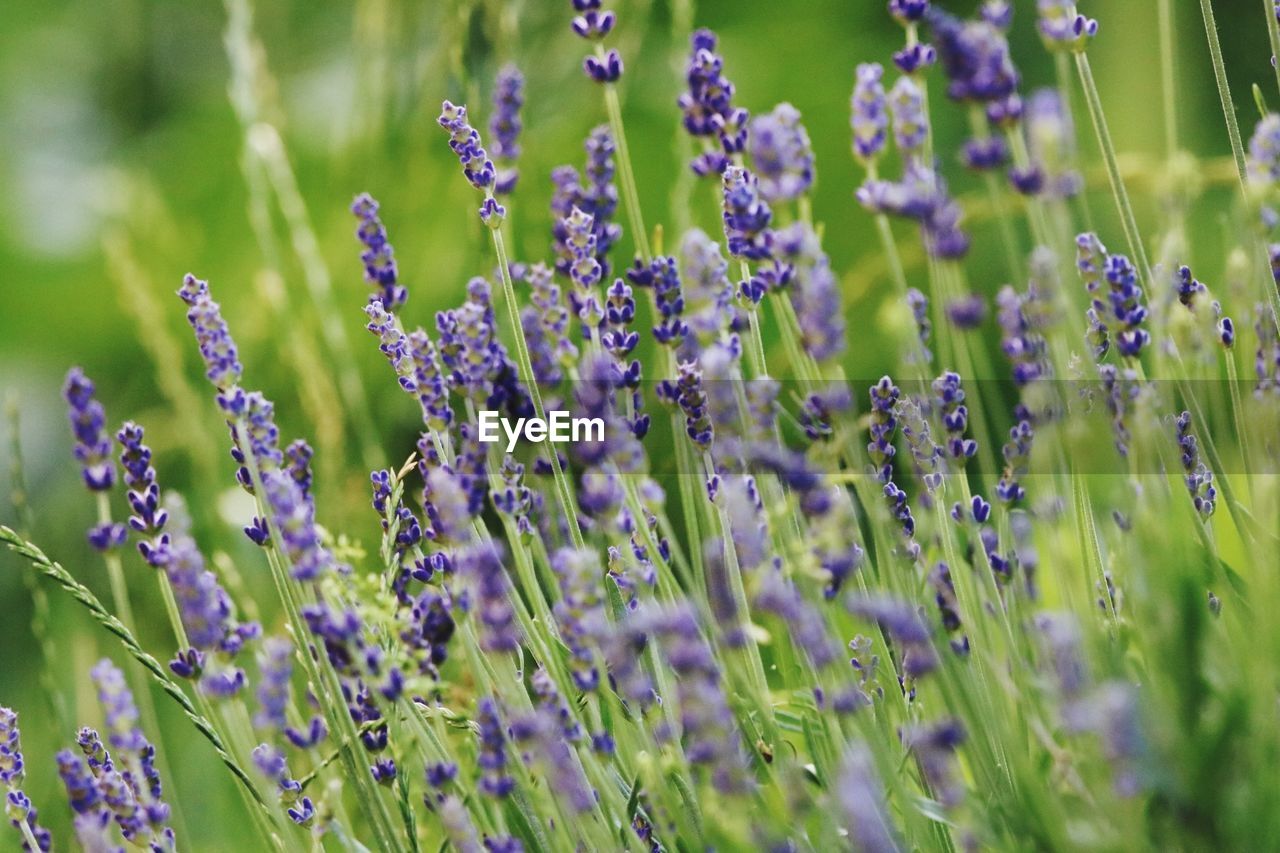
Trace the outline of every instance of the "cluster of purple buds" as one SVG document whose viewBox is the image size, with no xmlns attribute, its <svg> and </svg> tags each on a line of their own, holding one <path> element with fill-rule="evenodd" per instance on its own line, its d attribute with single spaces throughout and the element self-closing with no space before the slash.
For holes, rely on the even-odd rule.
<svg viewBox="0 0 1280 853">
<path fill-rule="evenodd" d="M 809 191 L 815 180 L 813 151 L 799 111 L 788 102 L 776 106 L 772 112 L 754 119 L 751 123 L 747 149 L 760 183 L 760 194 L 772 204 L 795 200 Z"/>
<path fill-rule="evenodd" d="M 599 126 L 591 131 L 584 143 L 586 153 L 585 182 L 573 166 L 561 166 L 552 171 L 554 190 L 551 206 L 553 217 L 553 250 L 556 255 L 556 271 L 568 277 L 575 256 L 567 221 L 576 208 L 591 216 L 595 243 L 592 253 L 601 268 L 601 276 L 609 273 L 608 253 L 621 236 L 621 226 L 612 221 L 618 205 L 618 190 L 613 181 L 615 172 L 615 142 L 607 126 Z"/>
<path fill-rule="evenodd" d="M 690 329 L 684 318 L 685 300 L 676 259 L 670 256 L 657 256 L 647 266 L 638 258 L 632 268 L 627 271 L 627 277 L 634 285 L 651 290 L 660 320 L 653 328 L 654 338 L 660 343 L 673 349 L 681 346 Z"/>
<path fill-rule="evenodd" d="M 678 377 L 674 383 L 665 383 L 674 386 L 666 390 L 666 395 L 678 405 L 685 415 L 686 433 L 699 449 L 706 450 L 710 448 L 714 437 L 714 431 L 708 408 L 708 398 L 703 385 L 702 374 L 695 362 L 681 362 L 678 366 Z"/>
<path fill-rule="evenodd" d="M 889 13 L 908 31 L 908 44 L 901 50 L 894 53 L 893 61 L 904 74 L 913 74 L 934 64 L 937 54 L 932 46 L 917 40 L 917 31 L 919 23 L 924 19 L 930 8 L 929 0 L 889 0 L 888 7 Z"/>
<path fill-rule="evenodd" d="M 483 147 L 479 134 L 468 122 L 466 107 L 446 100 L 442 104 L 442 112 L 438 119 L 440 126 L 448 132 L 450 137 L 449 145 L 459 159 L 465 176 L 471 185 L 486 194 L 479 212 L 481 220 L 492 229 L 498 228 L 505 217 L 506 209 L 492 197 L 497 177 L 496 168 Z"/>
<path fill-rule="evenodd" d="M 970 238 L 961 226 L 963 213 L 959 205 L 948 193 L 945 182 L 937 173 L 920 165 L 913 165 L 901 181 L 868 180 L 857 190 L 856 198 L 869 211 L 904 217 L 919 222 L 926 250 L 931 257 L 947 260 L 963 258 L 970 247 Z"/>
<path fill-rule="evenodd" d="M 1049 371 L 1046 341 L 1034 325 L 1027 311 L 1029 297 L 1017 293 L 1012 286 L 1006 285 L 997 293 L 998 318 L 1002 333 L 1001 349 L 1013 365 L 1013 378 L 1016 386 L 1023 387 L 1045 376 Z"/>
<path fill-rule="evenodd" d="M 870 434 L 871 439 L 867 449 L 877 477 L 882 484 L 888 484 L 892 478 L 892 461 L 897 451 L 892 441 L 897 428 L 896 406 L 901 395 L 900 391 L 888 376 L 883 376 L 870 390 L 871 413 Z"/>
<path fill-rule="evenodd" d="M 478 764 L 483 773 L 479 786 L 481 792 L 498 799 L 508 796 L 515 788 L 516 782 L 508 773 L 506 767 L 509 760 L 506 733 L 498 715 L 498 707 L 495 700 L 487 697 L 479 700 L 477 712 L 477 723 L 480 746 Z"/>
<path fill-rule="evenodd" d="M 935 36 L 944 72 L 949 81 L 948 96 L 955 100 L 987 103 L 1004 101 L 1015 95 L 1020 76 L 1013 64 L 1008 42 L 1001 28 L 984 19 L 972 21 L 962 21 L 939 9 L 933 7 L 927 16 Z"/>
<path fill-rule="evenodd" d="M 35 840 L 39 851 L 49 851 L 52 846 L 52 835 L 37 822 L 38 813 L 22 789 L 25 767 L 20 745 L 20 736 L 17 713 L 10 709 L 0 706 L 0 786 L 5 793 L 4 812 L 13 826 L 20 829 L 25 825 L 24 835 L 28 833 Z M 24 842 L 21 849 L 30 851 L 30 846 Z"/>
<path fill-rule="evenodd" d="M 494 111 L 489 128 L 493 143 L 493 153 L 497 166 L 497 170 L 493 190 L 496 195 L 507 195 L 515 189 L 518 179 L 518 171 L 514 164 L 520 153 L 519 136 L 522 129 L 520 111 L 524 104 L 524 77 L 515 65 L 509 63 L 498 72 L 493 93 L 493 105 Z"/>
<path fill-rule="evenodd" d="M 1025 490 L 1019 481 L 1026 473 L 1029 467 L 1032 441 L 1034 434 L 1030 421 L 1022 419 L 1010 429 L 1008 442 L 1001 448 L 1005 464 L 1001 477 L 996 487 L 996 496 L 1005 503 L 1013 503 L 1025 497 Z"/>
<path fill-rule="evenodd" d="M 592 552 L 563 548 L 553 556 L 552 565 L 558 579 L 561 597 L 555 606 L 555 614 L 561 629 L 561 635 L 569 651 L 571 676 L 577 689 L 584 691 L 596 690 L 600 683 L 600 672 L 596 662 L 596 646 L 607 628 L 598 561 Z"/>
<path fill-rule="evenodd" d="M 801 334 L 801 343 L 807 354 L 819 363 L 838 358 L 845 352 L 847 345 L 845 320 L 840 305 L 840 287 L 827 255 L 822 249 L 818 236 L 807 223 L 798 222 L 784 230 L 776 232 L 777 253 L 790 271 L 791 286 L 787 293 L 794 307 Z"/>
<path fill-rule="evenodd" d="M 719 144 L 696 157 L 690 165 L 699 177 L 721 173 L 734 157 L 743 151 L 747 143 L 749 113 L 743 108 L 733 106 L 734 85 L 723 74 L 723 58 L 716 52 L 717 36 L 709 30 L 701 28 L 691 36 L 691 51 L 686 70 L 687 91 L 679 96 L 677 103 L 683 114 L 683 126 L 693 136 L 699 138 L 715 137 Z"/>
<path fill-rule="evenodd" d="M 851 114 L 852 148 L 855 159 L 866 165 L 874 163 L 883 151 L 887 142 L 888 122 L 888 110 L 886 93 L 882 82 L 884 70 L 879 63 L 858 64 L 855 74 L 855 83 L 851 99 Z"/>
<path fill-rule="evenodd" d="M 1254 395 L 1261 400 L 1267 393 L 1274 394 L 1280 393 L 1280 328 L 1278 328 L 1275 310 L 1269 303 L 1258 303 L 1255 307 L 1255 322 L 1254 326 L 1258 341 L 1258 346 L 1255 358 L 1255 372 L 1256 380 Z"/>
<path fill-rule="evenodd" d="M 601 0 L 573 0 L 574 10 L 579 13 L 571 22 L 572 29 L 579 37 L 589 40 L 600 40 L 607 36 L 612 30 L 616 22 L 615 13 L 610 10 L 603 10 Z"/>
<path fill-rule="evenodd" d="M 1115 337 L 1118 351 L 1127 358 L 1137 358 L 1150 339 L 1150 335 L 1142 326 L 1148 312 L 1142 301 L 1143 291 L 1137 282 L 1137 273 L 1131 262 L 1124 255 L 1108 255 L 1104 271 L 1110 290 L 1109 297 L 1111 313 L 1120 328 Z"/>
<path fill-rule="evenodd" d="M 919 83 L 909 77 L 900 77 L 888 94 L 887 103 L 892 122 L 895 143 L 904 161 L 908 166 L 922 157 L 929 132 L 929 121 L 924 105 L 924 93 Z"/>
<path fill-rule="evenodd" d="M 385 227 L 377 215 L 379 203 L 367 193 L 363 193 L 355 198 L 351 207 L 352 213 L 360 220 L 355 234 L 366 250 L 360 255 L 365 268 L 365 280 L 375 291 L 370 297 L 370 301 L 380 301 L 386 310 L 392 312 L 398 311 L 404 304 L 408 297 L 407 289 L 398 282 L 398 269 Z"/>
<path fill-rule="evenodd" d="M 915 725 L 901 734 L 904 745 L 914 753 L 929 788 L 938 801 L 947 808 L 958 806 L 963 797 L 964 787 L 955 753 L 957 749 L 965 741 L 965 730 L 958 719 L 946 719 L 936 723 Z"/>
<path fill-rule="evenodd" d="M 1071 117 L 1063 98 L 1056 88 L 1042 88 L 1033 92 L 1026 104 L 1023 124 L 1029 155 L 1032 161 L 1029 171 L 1022 175 L 1010 175 L 1016 186 L 1031 188 L 1036 181 L 1049 196 L 1059 198 L 1072 198 L 1083 190 L 1083 177 L 1071 166 L 1075 153 L 1075 136 Z"/>
<path fill-rule="evenodd" d="M 730 165 L 724 170 L 723 183 L 723 216 L 726 245 L 731 256 L 748 260 L 765 260 L 772 257 L 773 232 L 769 227 L 772 217 L 770 206 L 760 195 L 758 182 L 754 175 L 745 168 Z"/>
<path fill-rule="evenodd" d="M 943 458 L 943 450 L 933 441 L 929 424 L 923 407 L 918 400 L 908 397 L 898 401 L 895 412 L 901 424 L 903 435 L 911 452 L 916 475 L 925 486 L 930 495 L 942 486 L 943 471 L 940 463 Z M 930 500 L 926 494 L 924 500 Z"/>
<path fill-rule="evenodd" d="M 1175 420 L 1176 433 L 1180 452 L 1180 459 L 1185 475 L 1185 483 L 1196 510 L 1204 518 L 1209 518 L 1215 511 L 1216 489 L 1213 485 L 1213 476 L 1205 464 L 1201 462 L 1197 437 L 1191 431 L 1191 412 L 1183 411 Z"/>
<path fill-rule="evenodd" d="M 964 438 L 968 422 L 968 409 L 964 403 L 965 394 L 961 386 L 961 377 L 957 373 L 948 371 L 934 381 L 933 387 L 943 426 L 948 435 L 946 449 L 952 459 L 961 460 L 973 457 L 977 451 L 977 441 Z"/>
<path fill-rule="evenodd" d="M 849 602 L 849 610 L 853 615 L 876 623 L 881 629 L 900 649 L 900 669 L 904 682 L 920 678 L 935 670 L 939 663 L 928 628 L 914 605 L 900 600 L 884 597 L 858 597 Z"/>
<path fill-rule="evenodd" d="M 115 482 L 115 468 L 111 453 L 110 437 L 105 427 L 105 415 L 103 407 L 94 397 L 95 387 L 79 367 L 75 367 L 68 372 L 63 388 L 63 395 L 69 407 L 68 414 L 76 444 L 74 450 L 75 456 L 81 465 L 85 485 L 91 490 L 97 492 L 110 490 Z"/>
<path fill-rule="evenodd" d="M 1038 30 L 1048 49 L 1056 51 L 1082 52 L 1090 41 L 1098 34 L 1098 22 L 1076 12 L 1074 0 L 1037 0 L 1038 20 Z"/>
<path fill-rule="evenodd" d="M 206 376 L 220 392 L 228 392 L 239 384 L 242 373 L 236 346 L 231 336 L 218 304 L 212 300 L 206 281 L 200 280 L 187 273 L 178 294 L 189 307 L 186 317 L 195 333 L 198 346 L 206 367 Z M 220 403 L 226 409 L 229 402 L 220 399 Z"/>
<path fill-rule="evenodd" d="M 160 505 L 160 495 L 155 470 L 151 463 L 151 451 L 143 442 L 144 432 L 142 426 L 130 421 L 123 424 L 116 437 L 122 448 L 120 460 L 125 473 L 124 478 L 128 487 L 127 498 L 132 512 L 128 524 L 137 532 L 148 538 L 138 543 L 138 548 L 144 559 L 152 566 L 160 567 L 166 559 L 165 552 L 169 543 L 169 536 L 163 532 L 168 520 L 168 513 Z"/>
</svg>

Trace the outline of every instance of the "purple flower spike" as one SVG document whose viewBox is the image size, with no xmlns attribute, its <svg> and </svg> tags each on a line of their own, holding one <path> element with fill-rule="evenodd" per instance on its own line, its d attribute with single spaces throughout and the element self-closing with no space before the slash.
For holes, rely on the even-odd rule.
<svg viewBox="0 0 1280 853">
<path fill-rule="evenodd" d="M 723 220 L 728 251 L 732 256 L 750 260 L 763 260 L 772 257 L 773 232 L 768 227 L 772 219 L 772 212 L 769 205 L 761 196 L 755 176 L 745 168 L 730 166 L 725 169 L 723 180 Z"/>
<path fill-rule="evenodd" d="M 928 132 L 928 118 L 924 110 L 923 92 L 919 85 L 910 77 L 900 77 L 891 90 L 888 97 L 889 110 L 892 117 L 895 142 L 901 154 L 906 158 L 915 158 L 921 154 Z"/>
<path fill-rule="evenodd" d="M 41 851 L 51 850 L 52 840 L 50 833 L 37 823 L 37 812 L 27 795 L 21 790 L 24 780 L 24 761 L 21 749 L 17 714 L 9 708 L 0 707 L 0 789 L 5 794 L 4 810 L 13 826 L 18 829 L 24 823 Z M 23 850 L 31 850 L 25 842 L 21 845 Z"/>
<path fill-rule="evenodd" d="M 486 196 L 479 211 L 482 220 L 489 228 L 498 228 L 505 215 L 505 210 L 493 197 L 497 173 L 495 165 L 483 147 L 479 133 L 468 123 L 466 105 L 456 105 L 445 99 L 442 104 L 442 111 L 438 119 L 438 124 L 450 134 L 449 145 L 459 159 L 464 175 L 472 186 L 484 192 Z"/>
<path fill-rule="evenodd" d="M 520 153 L 519 136 L 522 129 L 520 111 L 524 104 L 524 77 L 515 65 L 509 64 L 500 69 L 496 79 L 493 95 L 494 112 L 489 126 L 493 144 L 493 155 L 497 164 L 497 172 L 494 188 L 495 195 L 506 195 L 514 190 L 519 178 L 515 163 Z M 611 17 L 613 13 L 604 13 Z"/>
<path fill-rule="evenodd" d="M 887 140 L 888 118 L 886 94 L 883 83 L 883 68 L 879 63 L 859 64 L 856 70 L 855 83 L 851 100 L 851 123 L 854 155 L 860 162 L 867 163 L 875 161 L 884 149 Z"/>
<path fill-rule="evenodd" d="M 228 391 L 239 384 L 242 373 L 236 346 L 230 335 L 229 329 L 221 313 L 220 306 L 212 300 L 207 283 L 187 273 L 180 289 L 177 293 L 189 307 L 187 319 L 195 332 L 200 352 L 206 366 L 206 377 L 221 391 Z"/>
<path fill-rule="evenodd" d="M 962 21 L 934 7 L 927 16 L 933 31 L 944 71 L 949 81 L 948 94 L 953 100 L 983 102 L 1000 101 L 1015 93 L 1019 82 L 1019 75 L 1013 64 L 1008 43 L 1001 29 L 984 20 Z"/>
<path fill-rule="evenodd" d="M 801 115 L 790 103 L 781 103 L 771 113 L 758 117 L 751 122 L 747 148 L 759 179 L 761 196 L 773 204 L 797 199 L 808 191 L 814 182 L 814 157 L 807 132 L 800 122 Z"/>
<path fill-rule="evenodd" d="M 68 372 L 63 389 L 63 395 L 69 407 L 69 417 L 75 442 L 74 455 L 81 465 L 84 482 L 92 492 L 111 490 L 115 480 L 115 467 L 110 455 L 111 451 L 110 438 L 105 429 L 105 414 L 102 406 L 94 397 L 95 386 L 78 366 Z"/>
<path fill-rule="evenodd" d="M 398 282 L 398 272 L 393 249 L 389 241 L 385 227 L 377 215 L 379 207 L 378 202 L 365 192 L 354 199 L 351 208 L 352 212 L 360 221 L 355 235 L 366 248 L 360 257 L 365 267 L 365 280 L 376 290 L 370 297 L 370 301 L 379 300 L 388 311 L 397 311 L 405 303 L 408 294 L 406 288 Z"/>
<path fill-rule="evenodd" d="M 140 552 L 149 565 L 160 567 L 165 560 L 170 537 L 163 532 L 168 520 L 168 513 L 160 507 L 160 494 L 155 470 L 151 463 L 151 450 L 143 443 L 144 431 L 142 427 L 131 421 L 125 423 L 116 435 L 121 447 L 121 463 L 125 473 L 125 481 L 129 489 L 127 496 L 132 513 L 128 525 L 147 538 L 137 544 Z"/>
</svg>

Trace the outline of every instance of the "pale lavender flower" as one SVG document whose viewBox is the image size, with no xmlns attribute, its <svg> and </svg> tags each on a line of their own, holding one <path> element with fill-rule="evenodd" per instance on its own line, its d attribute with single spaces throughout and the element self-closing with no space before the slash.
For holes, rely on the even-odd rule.
<svg viewBox="0 0 1280 853">
<path fill-rule="evenodd" d="M 840 287 L 829 260 L 812 228 L 804 222 L 799 222 L 783 231 L 777 232 L 776 241 L 780 256 L 792 267 L 792 284 L 787 293 L 794 306 L 801 333 L 801 345 L 817 363 L 837 359 L 843 355 L 847 346 L 844 310 L 840 296 Z"/>
<path fill-rule="evenodd" d="M 292 642 L 284 637 L 270 637 L 263 641 L 258 659 L 260 679 L 256 691 L 259 709 L 254 718 L 255 725 L 260 728 L 281 731 L 287 724 L 287 712 L 290 699 L 290 681 L 292 673 L 294 648 Z"/>
<path fill-rule="evenodd" d="M 486 697 L 479 701 L 477 711 L 477 721 L 479 732 L 480 750 L 477 762 L 482 772 L 479 788 L 481 792 L 498 799 L 508 796 L 515 789 L 516 783 L 506 769 L 509 760 L 506 734 L 498 716 L 498 706 L 494 699 Z"/>
<path fill-rule="evenodd" d="M 493 153 L 497 166 L 494 188 L 495 195 L 511 194 L 517 184 L 518 174 L 515 163 L 520 153 L 519 136 L 522 129 L 520 111 L 524 104 L 524 77 L 514 64 L 507 64 L 499 71 L 494 85 L 493 100 L 494 111 L 489 128 L 493 143 Z"/>
<path fill-rule="evenodd" d="M 1013 64 L 1008 43 L 1001 29 L 985 20 L 962 21 L 935 7 L 928 13 L 928 20 L 935 37 L 944 72 L 949 80 L 948 95 L 958 101 L 998 102 L 1016 93 L 1020 77 Z"/>
<path fill-rule="evenodd" d="M 771 113 L 752 119 L 747 149 L 759 180 L 761 195 L 772 204 L 795 200 L 809 191 L 814 182 L 814 157 L 807 132 L 803 125 L 799 111 L 788 102 L 776 106 Z"/>
<path fill-rule="evenodd" d="M 883 786 L 868 747 L 859 743 L 850 747 L 844 756 L 838 783 L 834 786 L 840 808 L 849 824 L 850 839 L 860 853 L 897 853 L 901 850 Z"/>
<path fill-rule="evenodd" d="M 1074 0 L 1037 0 L 1038 19 L 1038 29 L 1047 47 L 1051 50 L 1063 50 L 1073 52 L 1082 52 L 1098 31 L 1098 22 L 1076 12 Z"/>
<path fill-rule="evenodd" d="M 554 609 L 562 639 L 569 650 L 571 675 L 577 689 L 590 692 L 599 686 L 600 674 L 597 664 L 596 649 L 607 628 L 608 621 L 604 609 L 601 567 L 593 552 L 566 548 L 559 551 L 553 556 L 552 565 L 558 580 L 561 596 Z"/>
<path fill-rule="evenodd" d="M 928 117 L 924 110 L 923 91 L 918 83 L 910 76 L 903 76 L 897 80 L 888 95 L 887 103 L 892 122 L 895 143 L 901 155 L 908 160 L 921 156 L 929 130 Z"/>
<path fill-rule="evenodd" d="M 887 99 L 883 83 L 883 67 L 878 63 L 865 63 L 857 66 L 851 104 L 852 147 L 855 158 L 865 164 L 873 162 L 880 156 L 886 144 L 888 127 Z"/>
</svg>

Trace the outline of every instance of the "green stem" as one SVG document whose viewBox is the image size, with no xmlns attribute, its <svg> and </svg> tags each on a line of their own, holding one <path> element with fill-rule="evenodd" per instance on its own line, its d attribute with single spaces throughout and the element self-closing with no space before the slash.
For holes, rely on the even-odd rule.
<svg viewBox="0 0 1280 853">
<path fill-rule="evenodd" d="M 639 196 L 623 122 L 620 103 L 615 84 L 605 82 L 604 87 L 605 104 L 618 153 L 618 169 L 621 180 L 622 195 L 633 233 L 633 238 L 637 252 L 646 264 L 652 259 L 652 255 L 639 201 Z M 597 42 L 596 52 L 598 57 L 604 58 L 604 47 Z"/>
<path fill-rule="evenodd" d="M 1246 173 L 1244 149 L 1234 105 L 1228 84 L 1224 62 L 1211 0 L 1199 0 L 1210 52 L 1215 79 L 1241 187 L 1244 191 L 1246 184 Z"/>
<path fill-rule="evenodd" d="M 1087 55 L 1082 52 L 1075 54 L 1076 65 L 1087 105 L 1104 161 L 1112 191 L 1119 211 L 1129 250 L 1136 260 L 1145 279 L 1151 282 L 1151 270 L 1119 167 L 1115 151 Z"/>
<path fill-rule="evenodd" d="M 1274 0 L 1263 0 L 1264 12 L 1267 22 L 1267 28 L 1272 56 L 1273 69 L 1275 73 L 1278 87 L 1280 87 L 1280 65 L 1275 58 L 1280 57 L 1280 22 L 1277 18 Z"/>
</svg>

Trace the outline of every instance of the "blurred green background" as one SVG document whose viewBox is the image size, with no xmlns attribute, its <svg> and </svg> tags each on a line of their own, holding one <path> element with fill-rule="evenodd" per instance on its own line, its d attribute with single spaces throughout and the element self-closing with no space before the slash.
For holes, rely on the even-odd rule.
<svg viewBox="0 0 1280 853">
<path fill-rule="evenodd" d="M 477 203 L 435 122 L 442 97 L 469 102 L 476 125 L 487 124 L 493 72 L 513 60 L 528 77 L 520 187 L 509 204 L 516 257 L 529 262 L 548 257 L 550 170 L 561 163 L 582 164 L 582 137 L 606 118 L 599 93 L 579 69 L 584 46 L 569 32 L 569 0 L 263 3 L 227 38 L 229 9 L 220 3 L 125 0 L 6 0 L 0 40 L 0 386 L 20 404 L 35 540 L 105 598 L 102 563 L 84 544 L 94 509 L 77 476 L 59 390 L 66 368 L 79 363 L 96 382 L 111 425 L 132 417 L 147 426 L 163 486 L 188 496 L 201 544 L 227 564 L 241 565 L 250 597 L 268 597 L 257 559 L 233 529 L 247 508 L 232 487 L 226 442 L 174 291 L 188 270 L 210 280 L 240 346 L 247 382 L 276 400 L 284 435 L 308 437 L 320 449 L 321 520 L 366 543 L 378 535 L 360 454 L 362 421 L 334 415 L 333 335 L 319 334 L 315 294 L 325 292 L 343 322 L 353 370 L 369 391 L 369 419 L 387 455 L 401 460 L 412 449 L 416 414 L 397 389 L 363 325 L 364 284 L 348 204 L 363 189 L 378 197 L 410 295 L 405 322 L 430 326 L 433 311 L 461 301 L 466 278 L 493 270 L 490 248 L 473 211 Z M 848 101 L 856 63 L 887 60 L 902 38 L 880 0 L 705 0 L 615 0 L 620 22 L 614 41 L 625 57 L 624 110 L 646 221 L 664 227 L 668 249 L 685 221 L 719 233 L 714 190 L 694 184 L 684 165 L 675 99 L 681 88 L 688 22 L 716 29 L 738 102 L 757 114 L 789 100 L 802 112 L 818 158 L 815 218 L 825 226 L 825 246 L 842 278 L 853 345 L 845 367 L 850 376 L 877 376 L 895 362 L 881 325 L 887 282 L 867 216 L 851 198 L 862 172 L 849 156 Z M 1164 154 L 1156 0 L 1084 5 L 1103 22 L 1091 54 L 1114 136 L 1132 181 L 1159 184 Z M 1221 231 L 1232 188 L 1228 146 L 1196 2 L 1176 0 L 1179 145 L 1211 164 L 1191 219 L 1195 269 L 1208 281 L 1222 270 Z M 32 796 L 47 822 L 65 831 L 67 816 L 50 756 L 75 733 L 58 729 L 39 688 L 23 563 L 0 554 L 0 701 L 21 712 Z M 176 791 L 197 847 L 236 811 L 234 796 L 207 747 L 159 700 Z M 51 588 L 54 681 L 67 698 L 71 723 L 98 723 L 85 671 L 115 643 Z M 1249 84 L 1271 76 L 1259 2 L 1215 2 L 1234 93 L 1246 133 L 1256 118 Z M 1018 0 L 1011 39 L 1026 91 L 1053 82 L 1052 64 L 1034 32 L 1034 2 Z M 962 173 L 952 154 L 965 134 L 964 112 L 935 99 L 938 147 L 955 192 L 969 200 L 981 182 Z M 993 222 L 974 213 L 970 282 L 987 295 L 1003 284 Z M 1078 132 L 1090 177 L 1090 202 L 1100 233 L 1120 242 L 1089 126 Z M 153 583 L 130 557 L 138 613 L 160 613 Z M 159 658 L 170 654 L 161 619 L 142 619 L 142 640 Z M 1142 221 L 1157 216 L 1151 191 L 1138 193 Z M 10 492 L 8 442 L 0 482 Z M 940 4 L 967 15 L 976 3 Z M 903 246 L 917 244 L 911 229 L 902 228 Z M 7 499 L 0 520 L 15 522 Z M 629 235 L 616 256 L 630 257 Z"/>
</svg>

